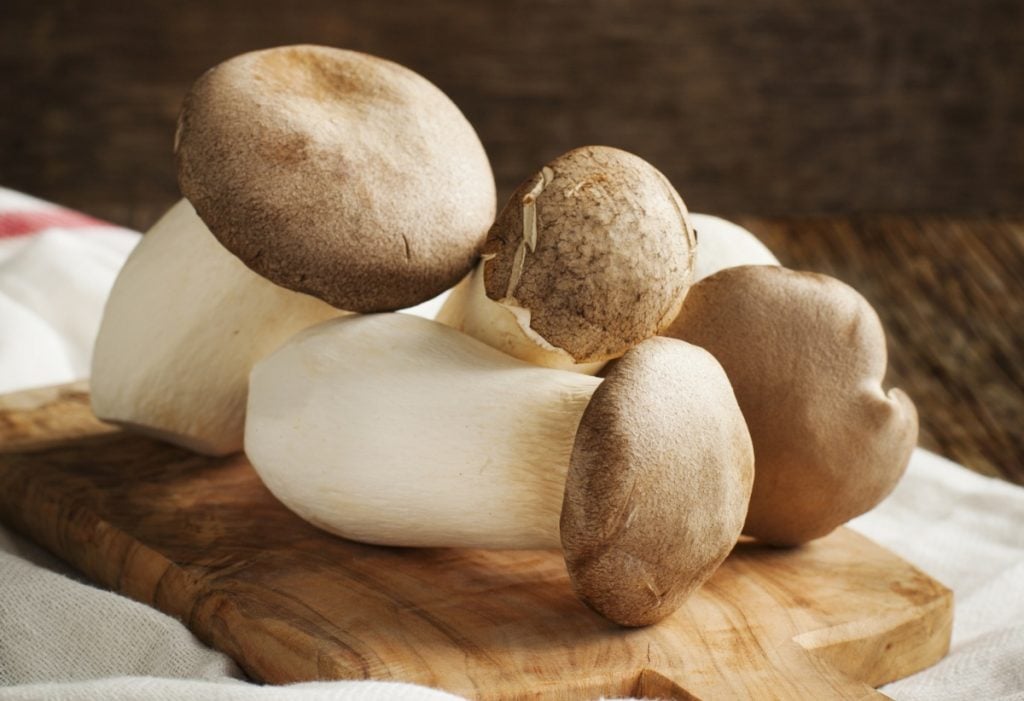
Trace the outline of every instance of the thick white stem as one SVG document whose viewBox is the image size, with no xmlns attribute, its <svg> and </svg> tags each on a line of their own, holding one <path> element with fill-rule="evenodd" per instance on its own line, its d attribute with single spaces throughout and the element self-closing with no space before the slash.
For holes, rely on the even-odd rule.
<svg viewBox="0 0 1024 701">
<path fill-rule="evenodd" d="M 557 548 L 564 486 L 577 426 L 590 397 L 602 380 L 593 377 L 536 367 L 511 358 L 471 338 L 432 321 L 399 313 L 335 319 L 302 333 L 255 367 L 252 376 L 246 432 L 246 452 L 267 486 L 285 505 L 318 527 L 355 540 L 388 545 L 505 548 Z"/>
<path fill-rule="evenodd" d="M 312 297 L 280 288 L 250 270 L 216 240 L 186 200 L 182 200 L 164 215 L 136 247 L 119 274 L 105 308 L 94 351 L 91 376 L 92 406 L 98 417 L 200 452 L 217 456 L 241 450 L 249 371 L 254 363 L 300 329 L 344 313 Z"/>
<path fill-rule="evenodd" d="M 744 265 L 779 265 L 779 261 L 766 246 L 752 233 L 739 225 L 712 215 L 690 213 L 690 219 L 698 235 L 699 245 L 696 250 L 696 258 L 694 283 L 723 269 Z"/>
<path fill-rule="evenodd" d="M 530 311 L 524 308 L 491 300 L 487 295 L 484 283 L 484 262 L 480 262 L 471 275 L 462 281 L 453 289 L 436 318 L 439 322 L 468 334 L 494 348 L 523 361 L 544 367 L 591 375 L 597 374 L 604 366 L 606 362 L 576 363 L 569 353 L 549 343 L 530 328 Z"/>
</svg>

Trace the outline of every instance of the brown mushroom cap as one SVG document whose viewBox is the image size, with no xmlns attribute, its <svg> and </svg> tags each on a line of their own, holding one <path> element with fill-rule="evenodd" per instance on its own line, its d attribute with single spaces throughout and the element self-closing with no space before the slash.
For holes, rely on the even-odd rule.
<svg viewBox="0 0 1024 701">
<path fill-rule="evenodd" d="M 725 368 L 750 429 L 756 460 L 756 478 L 744 533 L 775 544 L 797 544 L 825 535 L 844 522 L 872 508 L 893 489 L 905 469 L 917 439 L 917 413 L 911 400 L 898 388 L 885 393 L 882 387 L 887 361 L 884 332 L 875 311 L 861 295 L 842 282 L 820 274 L 793 271 L 773 266 L 745 266 L 724 269 L 692 286 L 680 314 L 666 334 L 707 348 Z"/>
<path fill-rule="evenodd" d="M 473 266 L 495 212 L 495 188 L 489 162 L 476 133 L 458 109 L 433 83 L 397 64 L 357 52 L 314 46 L 289 46 L 248 53 L 219 64 L 198 79 L 184 100 L 175 143 L 180 188 L 218 240 L 255 272 L 284 287 L 310 294 L 344 310 L 366 312 L 403 308 L 427 300 L 455 284 Z"/>
<path fill-rule="evenodd" d="M 748 431 L 723 369 L 709 353 L 695 346 L 664 338 L 651 338 L 624 354 L 595 392 L 581 419 L 570 462 L 561 517 L 561 538 L 571 581 L 580 598 L 601 614 L 622 625 L 635 626 L 651 624 L 670 614 L 719 567 L 738 539 L 746 513 L 753 477 L 753 453 Z"/>
<path fill-rule="evenodd" d="M 684 203 L 666 178 L 645 160 L 624 151 L 604 146 L 586 146 L 561 155 L 517 188 L 491 228 L 485 247 L 485 286 L 489 298 L 531 310 L 530 327 L 549 343 L 568 352 L 577 363 L 601 361 L 618 356 L 641 341 L 662 331 L 674 318 L 692 278 L 696 240 Z M 535 225 L 536 236 L 529 235 Z"/>
</svg>

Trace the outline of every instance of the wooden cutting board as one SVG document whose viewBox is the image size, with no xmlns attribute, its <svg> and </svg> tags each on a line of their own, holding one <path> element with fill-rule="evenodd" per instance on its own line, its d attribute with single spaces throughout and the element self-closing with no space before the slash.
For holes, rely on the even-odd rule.
<svg viewBox="0 0 1024 701">
<path fill-rule="evenodd" d="M 214 460 L 103 426 L 92 417 L 85 386 L 69 386 L 0 397 L 0 518 L 78 568 L 95 581 L 162 610 L 186 623 L 201 639 L 231 655 L 254 680 L 275 683 L 320 679 L 380 679 L 420 683 L 474 698 L 595 698 L 601 695 L 712 699 L 759 698 L 809 699 L 881 697 L 871 688 L 927 667 L 946 654 L 952 622 L 952 592 L 882 548 L 846 528 L 800 549 L 772 549 L 744 540 L 712 579 L 671 618 L 646 629 L 621 629 L 594 614 L 574 599 L 560 553 L 400 549 L 366 546 L 320 533 L 289 513 L 266 491 L 243 456 Z"/>
</svg>

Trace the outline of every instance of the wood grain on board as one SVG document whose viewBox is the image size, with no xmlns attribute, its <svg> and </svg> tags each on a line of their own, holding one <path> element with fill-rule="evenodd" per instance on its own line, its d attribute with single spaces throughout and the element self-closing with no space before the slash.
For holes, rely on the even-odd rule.
<svg viewBox="0 0 1024 701">
<path fill-rule="evenodd" d="M 937 662 L 948 648 L 952 616 L 952 594 L 940 584 L 868 540 L 844 528 L 801 549 L 772 549 L 744 540 L 712 579 L 673 616 L 647 629 L 622 629 L 592 613 L 573 597 L 560 553 L 386 548 L 358 544 L 318 532 L 283 508 L 265 489 L 244 457 L 209 458 L 100 425 L 92 416 L 82 386 L 65 390 L 32 391 L 0 399 L 0 518 L 71 563 L 95 581 L 180 618 L 206 642 L 230 654 L 256 680 L 272 683 L 317 679 L 381 679 L 420 683 L 476 698 L 590 698 L 631 694 L 675 698 L 864 698 L 878 695 L 871 688 Z"/>
</svg>

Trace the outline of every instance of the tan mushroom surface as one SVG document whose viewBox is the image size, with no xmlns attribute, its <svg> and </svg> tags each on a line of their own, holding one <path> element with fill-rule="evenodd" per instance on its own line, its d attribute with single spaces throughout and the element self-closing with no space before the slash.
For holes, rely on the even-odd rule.
<svg viewBox="0 0 1024 701">
<path fill-rule="evenodd" d="M 570 369 L 573 365 L 605 362 L 664 329 L 675 316 L 693 276 L 695 239 L 684 202 L 662 173 L 638 156 L 607 146 L 586 146 L 569 151 L 550 162 L 515 190 L 488 233 L 483 258 L 472 278 L 455 290 L 437 319 L 517 357 L 546 366 Z"/>
<path fill-rule="evenodd" d="M 567 478 L 561 516 L 561 541 L 575 590 L 588 605 L 612 620 L 631 627 L 653 623 L 670 614 L 719 567 L 739 539 L 754 480 L 753 453 L 748 430 L 721 365 L 704 349 L 663 338 L 645 340 L 614 363 L 603 383 L 597 388 L 580 421 Z"/>
<path fill-rule="evenodd" d="M 290 46 L 243 54 L 213 68 L 197 80 L 183 103 L 175 144 L 180 188 L 221 243 L 253 270 L 281 286 L 318 297 L 340 309 L 362 312 L 401 309 L 434 297 L 460 280 L 473 265 L 495 213 L 495 186 L 488 159 L 472 126 L 446 95 L 422 76 L 393 62 L 354 51 L 315 46 Z"/>
<path fill-rule="evenodd" d="M 249 373 L 254 363 L 302 328 L 345 312 L 407 307 L 430 299 L 466 275 L 477 259 L 495 212 L 494 182 L 487 157 L 474 130 L 451 101 L 424 78 L 389 61 L 351 51 L 311 46 L 292 46 L 258 51 L 230 59 L 200 76 L 184 101 L 175 142 L 181 189 L 185 196 L 150 230 L 128 260 L 112 289 L 96 343 L 91 377 L 93 410 L 101 418 L 206 454 L 224 455 L 241 449 Z"/>
<path fill-rule="evenodd" d="M 724 269 L 692 286 L 680 314 L 665 334 L 707 348 L 725 368 L 750 430 L 755 456 L 755 481 L 744 532 L 773 544 L 797 544 L 826 535 L 836 527 L 875 506 L 893 489 L 906 467 L 918 437 L 917 412 L 911 400 L 900 389 L 883 390 L 887 359 L 885 336 L 876 312 L 859 293 L 838 280 L 820 274 L 791 271 L 777 266 L 743 266 Z"/>
<path fill-rule="evenodd" d="M 529 365 L 441 324 L 401 313 L 336 318 L 301 332 L 253 368 L 244 449 L 262 481 L 283 504 L 315 526 L 353 540 L 388 545 L 431 547 L 563 548 L 571 580 L 580 598 L 600 614 L 625 626 L 647 625 L 668 615 L 719 566 L 739 537 L 752 484 L 753 453 L 747 428 L 723 369 L 706 350 L 672 339 L 652 338 L 631 349 L 602 378 Z"/>
</svg>

